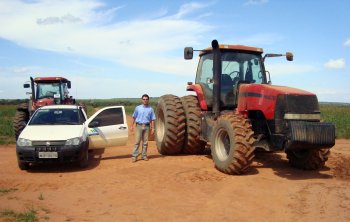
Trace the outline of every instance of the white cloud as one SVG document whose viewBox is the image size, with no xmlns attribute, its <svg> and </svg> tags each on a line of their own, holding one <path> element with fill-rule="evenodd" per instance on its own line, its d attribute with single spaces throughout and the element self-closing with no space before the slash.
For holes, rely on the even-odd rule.
<svg viewBox="0 0 350 222">
<path fill-rule="evenodd" d="M 243 4 L 247 6 L 252 5 L 260 5 L 268 3 L 269 0 L 248 0 Z"/>
<path fill-rule="evenodd" d="M 187 62 L 185 66 L 181 57 L 171 57 L 172 52 L 183 49 L 184 43 L 193 45 L 197 43 L 199 37 L 213 28 L 196 21 L 183 18 L 192 11 L 208 6 L 200 3 L 191 3 L 182 5 L 177 13 L 173 15 L 166 15 L 155 19 L 112 22 L 113 15 L 119 10 L 124 10 L 124 6 L 117 7 L 112 9 L 105 9 L 105 5 L 99 0 L 73 0 L 68 3 L 64 1 L 36 1 L 29 3 L 17 0 L 0 1 L 0 37 L 9 40 L 26 47 L 65 53 L 71 53 L 108 60 L 134 67 L 152 71 L 170 73 L 185 76 L 192 64 Z"/>
<path fill-rule="evenodd" d="M 199 9 L 206 7 L 208 6 L 205 4 L 194 2 L 191 3 L 189 3 L 182 5 L 177 13 L 177 14 L 174 15 L 174 18 L 181 18 L 193 11 Z"/>
<path fill-rule="evenodd" d="M 350 46 L 350 39 L 349 39 L 344 42 L 344 46 Z"/>
<path fill-rule="evenodd" d="M 331 59 L 323 65 L 327 68 L 332 69 L 341 69 L 345 68 L 345 60 L 342 58 L 338 59 Z"/>
</svg>

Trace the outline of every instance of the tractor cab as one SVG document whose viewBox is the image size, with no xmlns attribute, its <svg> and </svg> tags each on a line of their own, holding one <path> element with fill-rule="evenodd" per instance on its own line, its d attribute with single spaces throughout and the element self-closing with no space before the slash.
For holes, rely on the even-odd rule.
<svg viewBox="0 0 350 222">
<path fill-rule="evenodd" d="M 71 88 L 71 82 L 65 78 L 59 77 L 38 77 L 36 78 L 31 78 L 31 84 L 24 84 L 24 88 L 31 88 L 32 110 L 36 110 L 39 107 L 47 105 L 58 104 L 74 104 L 75 102 L 69 94 L 68 89 Z"/>
<path fill-rule="evenodd" d="M 254 51 L 252 50 L 246 50 L 241 46 L 231 46 L 221 45 L 221 58 L 220 93 L 220 107 L 227 109 L 234 108 L 236 105 L 236 88 L 242 83 L 267 83 L 267 81 L 261 56 L 262 50 L 260 49 Z M 203 91 L 209 111 L 212 107 L 213 96 L 214 74 L 213 67 L 214 59 L 213 52 L 210 50 L 200 53 L 200 59 L 197 71 L 195 83 L 200 85 Z M 241 47 L 241 50 L 237 50 L 237 48 Z"/>
<path fill-rule="evenodd" d="M 239 84 L 270 84 L 271 82 L 267 75 L 264 65 L 264 61 L 266 57 L 270 57 L 285 56 L 281 54 L 267 54 L 263 57 L 263 49 L 261 48 L 239 45 L 218 45 L 215 48 L 211 47 L 201 50 L 195 50 L 191 47 L 186 47 L 184 53 L 185 59 L 193 59 L 193 51 L 199 51 L 200 60 L 199 61 L 194 86 L 190 81 L 187 91 L 195 91 L 197 95 L 202 93 L 204 101 L 200 103 L 202 109 L 210 111 L 213 110 L 214 104 L 217 103 L 220 110 L 235 109 L 238 104 Z M 292 53 L 287 53 L 286 56 L 287 60 L 292 61 L 293 57 Z M 214 97 L 215 91 L 218 95 Z"/>
</svg>

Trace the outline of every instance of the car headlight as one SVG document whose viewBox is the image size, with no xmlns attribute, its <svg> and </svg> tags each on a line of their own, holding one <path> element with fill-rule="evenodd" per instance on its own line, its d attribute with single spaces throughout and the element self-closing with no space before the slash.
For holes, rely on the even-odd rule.
<svg viewBox="0 0 350 222">
<path fill-rule="evenodd" d="M 69 146 L 70 145 L 79 145 L 81 142 L 81 138 L 80 137 L 76 137 L 74 138 L 68 139 L 65 144 L 65 145 Z"/>
<path fill-rule="evenodd" d="M 20 138 L 17 140 L 17 145 L 22 147 L 23 146 L 32 146 L 32 141 L 28 139 Z"/>
</svg>

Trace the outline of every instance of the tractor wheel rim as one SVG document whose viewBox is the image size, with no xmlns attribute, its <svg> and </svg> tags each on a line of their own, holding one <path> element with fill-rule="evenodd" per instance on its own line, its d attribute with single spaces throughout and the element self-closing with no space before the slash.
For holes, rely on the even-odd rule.
<svg viewBox="0 0 350 222">
<path fill-rule="evenodd" d="M 225 161 L 228 158 L 230 150 L 230 139 L 228 134 L 226 130 L 222 129 L 220 129 L 217 133 L 217 135 L 215 141 L 215 147 L 216 153 L 218 157 L 221 161 Z"/>
<path fill-rule="evenodd" d="M 155 127 L 156 127 L 156 136 L 158 141 L 162 141 L 164 137 L 165 131 L 164 114 L 163 112 L 159 112 L 158 115 Z"/>
</svg>

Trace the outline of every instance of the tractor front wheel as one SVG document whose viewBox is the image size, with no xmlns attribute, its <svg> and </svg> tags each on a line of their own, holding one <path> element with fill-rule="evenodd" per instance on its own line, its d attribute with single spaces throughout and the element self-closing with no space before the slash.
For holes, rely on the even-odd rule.
<svg viewBox="0 0 350 222">
<path fill-rule="evenodd" d="M 18 137 L 26 125 L 29 120 L 28 104 L 26 103 L 21 103 L 23 104 L 19 104 L 13 120 L 13 125 L 16 141 L 18 138 Z"/>
<path fill-rule="evenodd" d="M 330 154 L 330 149 L 304 149 L 306 150 L 290 151 L 286 151 L 287 157 L 287 158 L 292 166 L 296 168 L 307 170 L 316 170 L 324 166 L 326 161 L 327 161 Z"/>
<path fill-rule="evenodd" d="M 225 173 L 230 174 L 241 174 L 247 171 L 253 160 L 254 156 L 254 150 L 253 143 L 254 141 L 252 127 L 248 120 L 241 116 L 233 113 L 225 114 L 220 117 L 219 118 L 216 125 L 214 126 L 211 139 L 211 149 L 212 157 L 214 161 L 216 168 Z"/>
<path fill-rule="evenodd" d="M 176 96 L 172 95 L 165 95 L 160 97 L 156 109 L 155 132 L 155 137 L 157 148 L 160 154 L 165 155 L 172 155 L 179 154 L 182 150 L 184 142 L 185 126 L 185 117 L 183 107 L 180 98 Z"/>
</svg>

